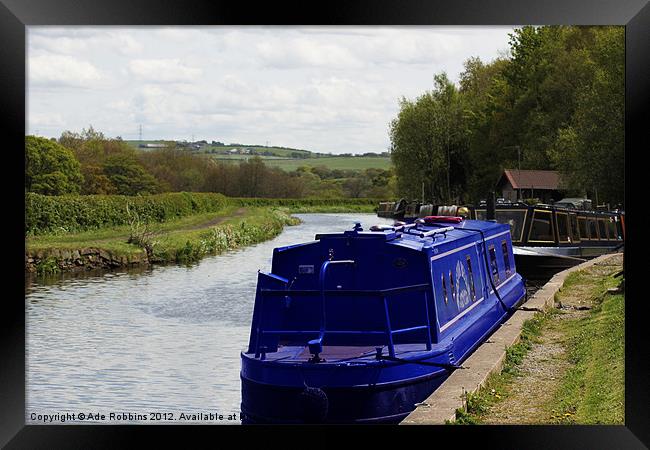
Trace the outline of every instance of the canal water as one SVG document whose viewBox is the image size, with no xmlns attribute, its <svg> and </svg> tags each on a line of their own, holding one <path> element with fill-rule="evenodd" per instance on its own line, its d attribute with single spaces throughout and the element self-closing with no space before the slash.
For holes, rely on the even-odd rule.
<svg viewBox="0 0 650 450">
<path fill-rule="evenodd" d="M 84 423 L 184 423 L 188 422 L 238 424 L 240 407 L 239 352 L 247 346 L 258 270 L 269 271 L 273 248 L 313 240 L 316 233 L 340 231 L 351 228 L 358 220 L 366 227 L 376 223 L 391 223 L 372 214 L 297 214 L 304 222 L 300 225 L 287 228 L 275 239 L 253 246 L 204 259 L 192 266 L 163 266 L 145 270 L 113 272 L 82 276 L 67 275 L 57 279 L 26 281 L 26 423 L 79 423 L 79 413 L 85 414 Z M 104 415 L 97 422 L 95 414 Z"/>
</svg>

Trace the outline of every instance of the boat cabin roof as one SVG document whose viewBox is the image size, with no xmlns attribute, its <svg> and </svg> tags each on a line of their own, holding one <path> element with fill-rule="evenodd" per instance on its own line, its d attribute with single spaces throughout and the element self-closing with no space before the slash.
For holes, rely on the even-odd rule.
<svg viewBox="0 0 650 450">
<path fill-rule="evenodd" d="M 465 219 L 458 223 L 436 222 L 431 224 L 419 223 L 414 227 L 402 230 L 398 227 L 390 227 L 384 226 L 376 231 L 364 231 L 360 229 L 339 233 L 317 234 L 315 239 L 319 240 L 335 238 L 343 238 L 380 239 L 389 244 L 408 248 L 420 251 L 440 247 L 446 247 L 453 242 L 464 239 L 475 240 L 481 237 L 479 230 L 483 233 L 486 239 L 499 232 L 509 231 L 509 226 L 500 223 Z"/>
</svg>

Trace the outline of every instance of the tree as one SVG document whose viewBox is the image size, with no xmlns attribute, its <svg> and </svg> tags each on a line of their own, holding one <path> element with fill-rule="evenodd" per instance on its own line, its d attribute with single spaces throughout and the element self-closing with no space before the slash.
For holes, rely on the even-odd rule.
<svg viewBox="0 0 650 450">
<path fill-rule="evenodd" d="M 113 155 L 106 159 L 103 165 L 103 171 L 115 187 L 118 194 L 125 195 L 149 194 L 158 192 L 158 185 L 155 178 L 148 173 L 138 162 L 134 156 L 126 155 Z"/>
<path fill-rule="evenodd" d="M 400 100 L 400 110 L 396 119 L 391 122 L 390 133 L 392 148 L 391 156 L 398 179 L 398 194 L 412 198 L 419 198 L 422 194 L 435 202 L 450 201 L 454 198 L 462 195 L 466 179 L 467 135 L 459 92 L 444 73 L 434 76 L 434 89 L 411 101 L 404 99 Z"/>
<path fill-rule="evenodd" d="M 364 196 L 363 194 L 367 192 L 372 186 L 371 182 L 367 177 L 361 176 L 355 176 L 347 179 L 343 183 L 343 187 L 348 196 L 354 198 L 358 198 Z"/>
<path fill-rule="evenodd" d="M 57 143 L 41 137 L 27 136 L 26 141 L 25 162 L 26 166 L 25 173 L 25 191 L 51 195 L 58 195 L 74 193 L 79 193 L 81 185 L 84 180 L 80 170 L 80 165 L 71 151 Z"/>
<path fill-rule="evenodd" d="M 569 187 L 580 193 L 586 193 L 599 203 L 608 202 L 612 204 L 624 202 L 624 83 L 625 40 L 623 27 L 600 27 L 592 30 L 593 42 L 589 49 L 588 57 L 593 74 L 588 81 L 576 89 L 576 106 L 568 123 L 559 130 L 557 139 L 549 150 L 550 157 L 563 176 Z"/>
<path fill-rule="evenodd" d="M 81 194 L 111 194 L 117 192 L 117 188 L 113 186 L 103 169 L 104 162 L 112 155 L 128 155 L 128 157 L 135 157 L 137 151 L 119 138 L 113 139 L 106 138 L 103 133 L 95 130 L 91 125 L 88 129 L 84 129 L 79 133 L 68 131 L 64 131 L 59 138 L 58 142 L 72 151 L 81 165 L 81 171 L 84 177 L 84 182 L 81 190 Z"/>
</svg>

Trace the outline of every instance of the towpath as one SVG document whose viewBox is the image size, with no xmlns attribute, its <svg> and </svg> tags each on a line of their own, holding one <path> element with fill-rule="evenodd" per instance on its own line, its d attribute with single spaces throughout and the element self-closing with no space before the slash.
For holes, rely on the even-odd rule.
<svg viewBox="0 0 650 450">
<path fill-rule="evenodd" d="M 584 272 L 587 282 L 574 285 L 568 290 L 561 289 L 560 303 L 555 305 L 563 313 L 551 315 L 540 336 L 518 366 L 518 375 L 507 388 L 507 393 L 494 392 L 493 395 L 504 395 L 503 399 L 491 405 L 480 421 L 486 424 L 523 424 L 560 423 L 566 419 L 557 412 L 549 409 L 553 399 L 566 372 L 572 365 L 567 353 L 567 337 L 563 322 L 576 320 L 588 316 L 594 301 L 592 291 L 593 283 L 605 276 L 609 276 L 621 271 L 623 258 L 622 254 L 588 268 Z"/>
</svg>

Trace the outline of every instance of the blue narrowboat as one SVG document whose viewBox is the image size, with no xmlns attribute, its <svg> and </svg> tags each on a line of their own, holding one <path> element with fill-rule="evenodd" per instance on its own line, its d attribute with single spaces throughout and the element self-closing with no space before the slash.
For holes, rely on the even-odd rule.
<svg viewBox="0 0 650 450">
<path fill-rule="evenodd" d="M 526 296 L 524 281 L 516 271 L 509 226 L 489 221 L 466 220 L 461 217 L 428 216 L 409 224 L 372 227 L 365 232 L 359 223 L 351 230 L 338 233 L 316 235 L 315 241 L 274 249 L 271 273 L 259 272 L 249 344 L 241 354 L 242 423 L 398 423 L 433 392 L 504 320 Z"/>
</svg>

